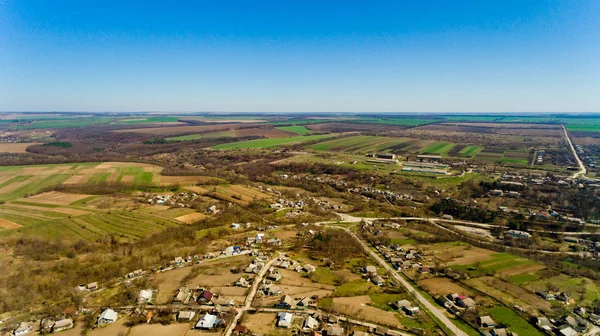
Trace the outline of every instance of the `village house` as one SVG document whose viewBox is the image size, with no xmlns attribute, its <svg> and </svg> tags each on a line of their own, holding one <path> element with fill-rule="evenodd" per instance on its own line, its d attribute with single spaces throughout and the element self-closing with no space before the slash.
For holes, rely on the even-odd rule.
<svg viewBox="0 0 600 336">
<path fill-rule="evenodd" d="M 52 327 L 52 332 L 57 332 L 69 329 L 74 327 L 74 323 L 73 319 L 67 318 L 69 319 L 64 319 L 56 321 Z"/>
<path fill-rule="evenodd" d="M 241 287 L 246 288 L 250 286 L 249 282 L 247 281 L 245 277 L 240 277 L 234 284 L 234 286 L 239 287 Z"/>
<path fill-rule="evenodd" d="M 277 322 L 276 326 L 282 328 L 289 328 L 291 325 L 293 316 L 291 313 L 283 312 L 279 312 L 277 316 Z"/>
<path fill-rule="evenodd" d="M 138 296 L 138 302 L 139 304 L 150 303 L 153 297 L 153 291 L 149 289 L 147 290 L 141 290 Z"/>
<path fill-rule="evenodd" d="M 417 307 L 413 307 L 411 303 L 407 300 L 399 300 L 401 301 L 397 301 L 392 304 L 396 309 L 397 310 L 403 310 L 406 314 L 411 316 L 418 315 L 419 313 L 419 308 Z"/>
<path fill-rule="evenodd" d="M 280 300 L 279 302 L 275 304 L 275 307 L 283 309 L 291 309 L 292 307 L 295 303 L 294 298 L 288 295 L 284 295 Z"/>
<path fill-rule="evenodd" d="M 218 324 L 218 320 L 216 315 L 208 314 L 208 313 L 204 315 L 203 315 L 200 320 L 196 323 L 195 328 L 197 329 L 201 329 L 206 330 L 213 329 Z"/>
<path fill-rule="evenodd" d="M 193 311 L 179 311 L 178 315 L 177 316 L 177 321 L 186 322 L 192 321 L 193 317 L 195 316 L 195 312 Z"/>
<path fill-rule="evenodd" d="M 344 336 L 344 333 L 345 331 L 343 327 L 335 326 L 330 326 L 326 331 L 326 335 L 329 336 Z"/>
<path fill-rule="evenodd" d="M 13 333 L 15 336 L 28 334 L 29 333 L 32 331 L 33 331 L 33 326 L 29 323 L 25 322 L 21 322 L 19 326 L 13 331 Z"/>
<path fill-rule="evenodd" d="M 100 315 L 97 320 L 97 324 L 100 325 L 104 325 L 108 324 L 113 323 L 117 320 L 118 316 L 117 312 L 111 309 L 105 309 Z"/>
<path fill-rule="evenodd" d="M 489 316 L 480 316 L 479 319 L 479 323 L 480 327 L 485 328 L 492 328 L 496 326 L 496 324 L 494 320 Z"/>
<path fill-rule="evenodd" d="M 316 319 L 309 315 L 308 315 L 304 321 L 302 325 L 303 330 L 307 331 L 316 329 L 319 325 L 319 323 Z"/>
<path fill-rule="evenodd" d="M 204 290 L 198 299 L 198 303 L 206 305 L 211 304 L 213 299 L 214 294 L 211 292 L 207 290 Z"/>
</svg>

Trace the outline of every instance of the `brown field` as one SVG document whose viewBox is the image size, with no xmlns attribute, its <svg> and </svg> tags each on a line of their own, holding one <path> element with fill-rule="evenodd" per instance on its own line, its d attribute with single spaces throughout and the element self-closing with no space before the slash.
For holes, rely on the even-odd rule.
<svg viewBox="0 0 600 336">
<path fill-rule="evenodd" d="M 27 147 L 35 145 L 39 145 L 42 143 L 7 143 L 1 142 L 0 145 L 0 153 L 25 153 Z"/>
<path fill-rule="evenodd" d="M 22 227 L 22 225 L 12 222 L 2 218 L 0 218 L 0 228 L 7 230 L 17 229 L 21 227 Z"/>
<path fill-rule="evenodd" d="M 21 199 L 23 201 L 38 203 L 57 205 L 61 205 L 65 206 L 85 198 L 93 196 L 86 194 L 72 194 L 53 191 L 35 195 L 27 198 Z"/>
<path fill-rule="evenodd" d="M 190 133 L 188 134 L 197 133 L 204 133 L 222 131 L 230 130 L 234 128 L 240 124 L 222 124 L 220 125 L 192 126 L 182 126 L 160 127 L 139 128 L 125 129 L 112 131 L 118 133 L 134 133 L 151 134 L 163 136 Z"/>
<path fill-rule="evenodd" d="M 252 334 L 272 334 L 273 331 L 276 330 L 275 324 L 276 320 L 276 314 L 272 313 L 260 313 L 250 314 L 246 313 L 242 319 L 243 323 L 248 329 L 252 331 Z"/>
<path fill-rule="evenodd" d="M 498 272 L 497 275 L 502 278 L 516 276 L 514 275 L 523 274 L 532 274 L 538 271 L 546 268 L 546 266 L 541 264 L 524 264 L 526 265 L 521 265 L 504 270 Z"/>
<path fill-rule="evenodd" d="M 283 230 L 279 230 L 272 232 L 273 236 L 281 240 L 287 240 L 296 237 L 296 234 L 300 231 L 294 230 L 287 229 Z"/>
<path fill-rule="evenodd" d="M 190 327 L 190 324 L 186 323 L 175 323 L 170 325 L 152 324 L 143 324 L 134 326 L 129 332 L 128 336 L 161 336 L 165 335 L 174 336 L 184 336 Z"/>
<path fill-rule="evenodd" d="M 356 297 L 333 298 L 333 303 L 336 310 L 345 315 L 355 316 L 363 320 L 372 322 L 383 325 L 399 328 L 402 326 L 397 318 L 395 313 L 369 306 L 372 302 L 369 296 L 360 296 Z"/>
<path fill-rule="evenodd" d="M 418 282 L 419 286 L 425 289 L 435 297 L 441 295 L 445 295 L 453 293 L 461 294 L 473 297 L 475 293 L 473 291 L 466 288 L 459 283 L 452 281 L 451 279 L 439 277 L 436 277 L 427 279 Z"/>
<path fill-rule="evenodd" d="M 551 303 L 543 299 L 521 287 L 502 280 L 497 278 L 485 276 L 464 281 L 470 286 L 485 293 L 508 306 L 518 305 L 534 313 L 538 310 L 546 310 L 551 308 Z"/>
<path fill-rule="evenodd" d="M 11 183 L 0 189 L 0 194 L 4 194 L 9 193 L 20 188 L 29 184 L 33 181 L 37 179 L 35 177 L 23 181 L 15 182 Z"/>
<path fill-rule="evenodd" d="M 186 184 L 200 184 L 215 180 L 214 178 L 206 176 L 172 176 L 154 175 L 153 183 L 158 183 L 162 185 Z"/>
<path fill-rule="evenodd" d="M 176 220 L 183 223 L 190 224 L 206 218 L 207 216 L 203 214 L 198 212 L 188 214 L 184 215 L 174 218 Z"/>
<path fill-rule="evenodd" d="M 93 175 L 89 174 L 85 174 L 87 175 L 74 175 L 68 178 L 63 184 L 69 185 L 70 184 L 82 184 L 87 182 Z"/>
<path fill-rule="evenodd" d="M 133 175 L 122 175 L 121 180 L 120 178 L 120 183 L 133 183 L 135 178 L 135 176 Z"/>
<path fill-rule="evenodd" d="M 281 285 L 285 285 L 299 287 L 317 288 L 331 290 L 335 290 L 335 286 L 327 285 L 316 283 L 309 279 L 304 277 L 297 272 L 285 269 L 281 269 L 280 274 L 282 275 L 282 279 L 280 282 Z"/>
<path fill-rule="evenodd" d="M 200 194 L 205 194 L 209 192 L 209 190 L 198 186 L 189 186 L 184 188 L 192 192 L 194 192 Z"/>
<path fill-rule="evenodd" d="M 495 252 L 475 247 L 469 247 L 461 245 L 457 246 L 451 246 L 447 244 L 430 245 L 430 247 L 433 251 L 436 257 L 440 259 L 446 266 L 459 265 L 471 264 L 479 261 L 483 261 L 491 259 L 491 257 Z"/>
<path fill-rule="evenodd" d="M 45 211 L 61 213 L 73 216 L 80 216 L 85 215 L 90 213 L 90 212 L 82 210 L 70 208 L 50 208 L 34 206 L 18 204 L 10 203 L 5 203 L 5 206 L 18 208 L 36 210 L 41 211 Z"/>
<path fill-rule="evenodd" d="M 191 271 L 191 267 L 183 267 L 177 269 L 159 273 L 156 276 L 154 280 L 158 285 L 157 304 L 165 304 L 170 302 L 175 294 L 175 291 L 180 287 L 183 280 Z"/>
<path fill-rule="evenodd" d="M 216 286 L 216 287 L 221 286 L 228 284 L 233 284 L 236 280 L 240 278 L 241 274 L 235 274 L 228 271 L 230 270 L 224 270 L 218 274 L 211 274 L 209 275 L 205 274 L 201 274 L 189 281 L 189 283 L 193 285 L 197 285 L 209 287 Z"/>
<path fill-rule="evenodd" d="M 108 336 L 127 335 L 130 328 L 123 324 L 128 320 L 122 316 L 119 316 L 119 318 L 116 322 L 104 327 L 94 329 L 88 334 L 91 336 Z"/>
</svg>

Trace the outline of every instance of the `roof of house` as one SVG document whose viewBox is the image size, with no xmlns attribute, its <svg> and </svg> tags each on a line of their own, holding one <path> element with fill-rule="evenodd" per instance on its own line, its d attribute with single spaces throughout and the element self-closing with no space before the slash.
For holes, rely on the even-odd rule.
<svg viewBox="0 0 600 336">
<path fill-rule="evenodd" d="M 412 305 L 408 300 L 404 299 L 405 300 L 402 300 L 395 302 L 395 305 L 399 308 L 408 308 L 412 306 Z"/>
<path fill-rule="evenodd" d="M 288 295 L 285 295 L 281 298 L 280 303 L 285 303 L 291 305 L 295 304 L 294 303 L 294 298 Z"/>
<path fill-rule="evenodd" d="M 180 311 L 177 316 L 178 319 L 192 319 L 195 314 L 195 312 L 193 311 Z"/>
<path fill-rule="evenodd" d="M 478 319 L 480 319 L 481 324 L 485 324 L 489 326 L 490 325 L 495 325 L 495 321 L 489 316 L 482 316 Z"/>
<path fill-rule="evenodd" d="M 208 301 L 212 300 L 212 299 L 214 295 L 212 292 L 205 290 L 205 292 L 204 290 L 200 296 L 202 298 L 203 298 Z"/>
<path fill-rule="evenodd" d="M 564 328 L 559 331 L 561 335 L 566 336 L 574 336 L 578 335 L 578 332 L 572 328 L 571 327 L 568 327 Z"/>
<path fill-rule="evenodd" d="M 312 329 L 318 327 L 319 323 L 316 319 L 309 315 L 310 316 L 307 316 L 303 323 L 303 328 L 307 328 Z"/>
<path fill-rule="evenodd" d="M 59 328 L 61 328 L 69 326 L 73 324 L 73 320 L 71 319 L 64 319 L 56 322 L 53 327 L 56 329 Z"/>
<path fill-rule="evenodd" d="M 109 308 L 105 310 L 100 314 L 99 319 L 116 321 L 115 320 L 117 319 L 117 313 L 113 310 Z"/>
<path fill-rule="evenodd" d="M 293 315 L 290 313 L 285 312 L 281 312 L 279 313 L 278 314 L 278 318 L 277 325 L 280 326 L 290 326 L 291 324 L 292 319 Z"/>
<path fill-rule="evenodd" d="M 344 334 L 344 328 L 340 327 L 332 326 L 327 329 L 327 336 L 343 336 Z"/>
<path fill-rule="evenodd" d="M 217 316 L 209 314 L 206 314 L 202 316 L 202 318 L 196 323 L 196 328 L 200 328 L 209 329 L 213 328 L 217 320 Z"/>
</svg>

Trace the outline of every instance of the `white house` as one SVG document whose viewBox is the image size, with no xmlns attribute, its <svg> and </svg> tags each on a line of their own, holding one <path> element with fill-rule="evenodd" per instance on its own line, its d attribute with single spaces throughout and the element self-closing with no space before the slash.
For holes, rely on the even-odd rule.
<svg viewBox="0 0 600 336">
<path fill-rule="evenodd" d="M 279 312 L 278 315 L 277 327 L 285 328 L 289 328 L 291 325 L 293 315 L 291 313 L 283 312 Z"/>
<path fill-rule="evenodd" d="M 109 308 L 102 312 L 98 318 L 97 323 L 98 325 L 109 324 L 114 322 L 117 320 L 118 316 L 117 312 Z"/>
<path fill-rule="evenodd" d="M 197 323 L 195 327 L 198 329 L 213 329 L 217 321 L 217 315 L 205 314 Z"/>
<path fill-rule="evenodd" d="M 149 290 L 141 290 L 138 297 L 138 303 L 150 303 L 152 299 L 153 295 L 153 291 L 148 289 Z"/>
</svg>

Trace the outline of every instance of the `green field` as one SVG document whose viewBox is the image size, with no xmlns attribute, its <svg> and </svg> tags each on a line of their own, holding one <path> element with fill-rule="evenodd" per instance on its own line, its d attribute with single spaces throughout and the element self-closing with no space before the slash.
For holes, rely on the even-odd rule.
<svg viewBox="0 0 600 336">
<path fill-rule="evenodd" d="M 116 123 L 119 124 L 128 124 L 134 125 L 136 124 L 155 123 L 176 122 L 180 121 L 178 117 L 147 117 L 143 118 L 130 118 L 118 120 Z"/>
<path fill-rule="evenodd" d="M 510 330 L 521 335 L 530 335 L 534 336 L 537 335 L 541 336 L 546 335 L 540 331 L 530 324 L 523 318 L 510 309 L 503 306 L 497 306 L 490 309 L 490 314 L 492 318 L 496 323 L 500 323 L 504 324 L 508 326 Z"/>
<path fill-rule="evenodd" d="M 376 293 L 381 289 L 377 286 L 364 280 L 357 280 L 355 281 L 347 282 L 336 288 L 332 296 L 339 297 L 346 297 L 357 296 Z"/>
<path fill-rule="evenodd" d="M 434 154 L 445 155 L 456 146 L 456 144 L 440 141 L 441 142 L 436 142 L 425 147 L 420 150 L 419 149 L 419 153 L 426 154 Z"/>
<path fill-rule="evenodd" d="M 99 166 L 113 165 L 109 163 L 102 164 L 100 163 L 77 163 L 73 164 L 34 165 L 28 166 L 10 166 L 0 167 L 0 177 L 9 175 L 9 178 L 4 177 L 4 182 L 0 183 L 0 201 L 9 201 L 35 194 L 39 192 L 67 182 L 72 178 L 82 177 L 75 183 L 80 184 L 88 183 L 92 185 L 109 181 L 118 182 L 122 180 L 124 176 L 132 176 L 130 183 L 136 185 L 144 185 L 151 184 L 154 178 L 154 172 L 146 170 L 153 168 L 144 167 L 134 163 L 129 166 L 122 164 L 116 164 L 111 168 L 112 172 L 106 172 L 106 168 L 96 168 Z M 112 176 L 114 180 L 109 180 Z"/>
<path fill-rule="evenodd" d="M 239 142 L 229 143 L 219 145 L 211 147 L 214 149 L 224 150 L 239 149 L 250 149 L 273 148 L 304 143 L 314 141 L 325 139 L 332 137 L 332 135 L 310 135 L 306 136 L 298 136 L 286 138 L 260 139 Z"/>
<path fill-rule="evenodd" d="M 21 123 L 9 126 L 10 129 L 19 130 L 41 129 L 64 128 L 79 127 L 83 127 L 97 125 L 107 124 L 115 120 L 112 118 L 101 118 L 92 117 L 88 118 L 62 118 L 54 120 L 36 120 L 26 123 Z"/>
<path fill-rule="evenodd" d="M 502 164 L 512 164 L 525 165 L 529 164 L 529 161 L 527 159 L 509 158 L 503 157 L 505 158 L 502 158 L 498 161 Z"/>
<path fill-rule="evenodd" d="M 469 271 L 472 276 L 493 275 L 497 272 L 518 266 L 535 263 L 534 261 L 506 253 L 495 253 L 491 255 L 491 259 L 472 264 L 462 265 L 455 265 L 451 268 L 462 271 Z"/>
<path fill-rule="evenodd" d="M 237 134 L 233 131 L 224 131 L 220 132 L 208 133 L 196 134 L 186 135 L 166 138 L 165 140 L 170 141 L 185 141 L 202 139 L 209 138 L 233 137 Z"/>
<path fill-rule="evenodd" d="M 510 278 L 510 282 L 511 282 L 518 285 L 524 284 L 539 279 L 538 275 L 532 274 L 520 274 L 513 276 Z"/>
<path fill-rule="evenodd" d="M 276 129 L 289 132 L 294 133 L 301 135 L 306 135 L 312 133 L 312 131 L 308 129 L 304 126 L 299 125 L 295 125 L 293 126 L 286 126 L 276 127 Z"/>
<path fill-rule="evenodd" d="M 352 136 L 348 137 L 340 138 L 322 142 L 308 146 L 309 149 L 321 151 L 331 151 L 363 154 L 389 151 L 390 148 L 408 141 L 410 139 L 389 137 L 369 136 Z"/>
<path fill-rule="evenodd" d="M 473 157 L 481 152 L 484 148 L 483 146 L 470 145 L 465 147 L 458 153 L 463 156 Z"/>
</svg>

